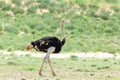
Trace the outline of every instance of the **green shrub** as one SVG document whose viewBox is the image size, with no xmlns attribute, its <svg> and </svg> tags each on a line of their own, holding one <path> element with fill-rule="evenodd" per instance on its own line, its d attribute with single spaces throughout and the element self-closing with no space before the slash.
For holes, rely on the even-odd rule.
<svg viewBox="0 0 120 80">
<path fill-rule="evenodd" d="M 4 1 L 0 1 L 0 8 L 1 8 L 5 5 L 6 5 Z"/>
<path fill-rule="evenodd" d="M 38 6 L 32 6 L 28 8 L 27 13 L 27 14 L 36 13 L 37 7 Z"/>
<path fill-rule="evenodd" d="M 104 0 L 108 3 L 118 3 L 120 1 L 118 0 Z"/>
<path fill-rule="evenodd" d="M 68 24 L 66 27 L 67 30 L 74 30 L 75 28 L 76 27 L 72 24 Z"/>
<path fill-rule="evenodd" d="M 97 17 L 96 13 L 99 7 L 96 5 L 88 5 L 88 9 L 86 9 L 86 11 L 87 15 L 93 17 Z"/>
<path fill-rule="evenodd" d="M 47 8 L 47 6 L 52 2 L 49 0 L 37 0 L 37 1 L 40 5 L 39 4 L 39 8 Z"/>
<path fill-rule="evenodd" d="M 110 16 L 110 15 L 109 11 L 107 11 L 103 9 L 99 15 L 98 14 L 99 18 L 106 20 L 108 20 Z"/>
<path fill-rule="evenodd" d="M 25 33 L 29 33 L 30 30 L 29 26 L 25 25 L 20 25 L 19 30 L 25 32 Z"/>
<path fill-rule="evenodd" d="M 78 60 L 78 56 L 72 55 L 70 57 L 71 60 Z"/>
<path fill-rule="evenodd" d="M 15 60 L 11 60 L 6 63 L 8 65 L 17 65 Z"/>
<path fill-rule="evenodd" d="M 120 8 L 118 6 L 114 5 L 113 7 L 112 5 L 112 8 L 117 14 L 120 10 Z"/>
<path fill-rule="evenodd" d="M 18 6 L 22 5 L 21 4 L 21 0 L 12 0 L 12 2 Z"/>
<path fill-rule="evenodd" d="M 14 7 L 16 8 L 12 8 L 13 13 L 16 14 L 23 14 L 24 12 L 24 10 L 20 7 Z"/>
<path fill-rule="evenodd" d="M 7 33 L 12 33 L 17 34 L 18 32 L 18 28 L 14 26 L 6 26 L 5 29 L 5 31 L 9 32 Z"/>
<path fill-rule="evenodd" d="M 0 1 L 0 8 L 2 8 L 2 10 L 10 10 L 11 9 L 11 5 L 4 3 L 6 2 Z"/>
</svg>

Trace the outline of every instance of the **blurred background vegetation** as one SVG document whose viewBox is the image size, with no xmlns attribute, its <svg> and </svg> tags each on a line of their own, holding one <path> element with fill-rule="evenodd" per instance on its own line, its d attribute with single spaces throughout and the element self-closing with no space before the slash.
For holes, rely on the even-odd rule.
<svg viewBox="0 0 120 80">
<path fill-rule="evenodd" d="M 64 18 L 68 21 L 65 24 L 65 29 L 66 37 L 67 41 L 62 51 L 65 52 L 103 52 L 116 53 L 120 53 L 120 0 L 0 0 L 0 49 L 11 51 L 16 50 L 24 50 L 27 43 L 43 37 L 46 36 L 56 36 L 60 39 L 62 39 L 60 28 L 60 22 L 62 18 Z"/>
</svg>

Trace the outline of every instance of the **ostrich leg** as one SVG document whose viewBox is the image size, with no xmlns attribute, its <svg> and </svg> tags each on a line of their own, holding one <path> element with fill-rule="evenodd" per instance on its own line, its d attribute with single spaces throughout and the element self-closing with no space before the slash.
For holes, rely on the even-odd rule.
<svg viewBox="0 0 120 80">
<path fill-rule="evenodd" d="M 55 47 L 51 47 L 49 48 L 48 48 L 46 56 L 44 58 L 39 71 L 39 75 L 41 76 L 42 75 L 42 71 L 44 63 L 47 61 L 48 61 L 48 62 L 53 74 L 54 77 L 55 75 L 55 74 L 52 67 L 49 57 L 49 56 L 53 51 L 54 53 Z"/>
</svg>

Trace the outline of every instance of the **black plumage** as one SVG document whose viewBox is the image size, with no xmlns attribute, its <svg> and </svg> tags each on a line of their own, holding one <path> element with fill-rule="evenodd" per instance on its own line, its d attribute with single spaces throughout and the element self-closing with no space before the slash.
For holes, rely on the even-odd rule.
<svg viewBox="0 0 120 80">
<path fill-rule="evenodd" d="M 33 44 L 33 48 L 34 48 L 38 51 L 47 52 L 48 48 L 53 47 L 55 47 L 55 51 L 51 53 L 58 53 L 62 50 L 61 49 L 65 42 L 65 38 L 61 41 L 56 37 L 45 37 L 43 38 L 42 38 L 38 40 L 31 42 L 32 46 Z"/>
</svg>

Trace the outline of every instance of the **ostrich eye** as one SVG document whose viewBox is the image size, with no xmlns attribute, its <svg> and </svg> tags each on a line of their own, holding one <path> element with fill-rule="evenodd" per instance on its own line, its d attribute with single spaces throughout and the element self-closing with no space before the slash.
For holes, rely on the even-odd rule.
<svg viewBox="0 0 120 80">
<path fill-rule="evenodd" d="M 35 44 L 34 42 L 33 42 L 30 43 L 33 45 L 34 48 Z"/>
</svg>

